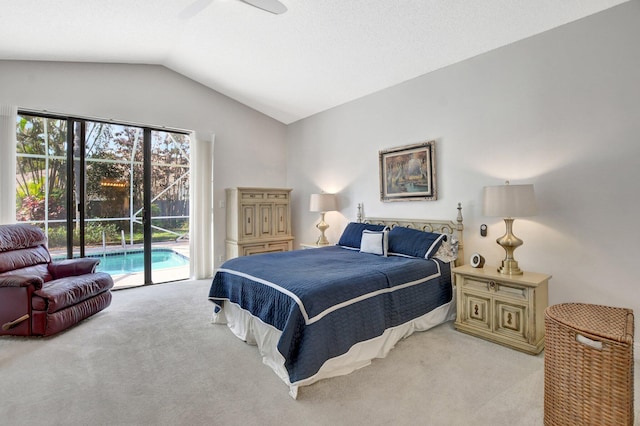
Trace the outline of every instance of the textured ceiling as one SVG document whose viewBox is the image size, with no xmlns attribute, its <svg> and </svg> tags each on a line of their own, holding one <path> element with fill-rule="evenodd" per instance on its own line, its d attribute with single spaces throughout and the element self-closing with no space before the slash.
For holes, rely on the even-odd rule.
<svg viewBox="0 0 640 426">
<path fill-rule="evenodd" d="M 283 15 L 273 15 L 236 0 L 65 0 L 49 1 L 27 0 L 0 0 L 0 59 L 161 64 L 285 123 L 290 123 L 349 101 L 625 2 L 617 0 L 281 0 L 289 10 Z"/>
</svg>

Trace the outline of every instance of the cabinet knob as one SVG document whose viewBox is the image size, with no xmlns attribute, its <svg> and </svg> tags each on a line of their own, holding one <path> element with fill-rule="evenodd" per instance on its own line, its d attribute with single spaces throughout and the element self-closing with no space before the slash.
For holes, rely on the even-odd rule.
<svg viewBox="0 0 640 426">
<path fill-rule="evenodd" d="M 490 289 L 495 290 L 496 285 L 495 281 L 490 281 L 487 283 L 487 287 L 488 291 Z"/>
</svg>

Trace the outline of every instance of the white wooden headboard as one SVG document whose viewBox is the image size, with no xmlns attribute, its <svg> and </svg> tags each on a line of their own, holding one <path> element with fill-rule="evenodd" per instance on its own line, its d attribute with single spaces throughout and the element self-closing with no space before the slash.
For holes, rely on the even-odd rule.
<svg viewBox="0 0 640 426">
<path fill-rule="evenodd" d="M 445 233 L 454 236 L 458 241 L 458 257 L 455 263 L 456 267 L 464 264 L 463 220 L 461 203 L 458 203 L 458 211 L 456 221 L 423 219 L 378 218 L 372 217 L 363 217 L 362 210 L 361 202 L 358 206 L 357 222 L 385 225 L 391 228 L 396 226 L 400 226 L 419 230 L 427 232 Z"/>
</svg>

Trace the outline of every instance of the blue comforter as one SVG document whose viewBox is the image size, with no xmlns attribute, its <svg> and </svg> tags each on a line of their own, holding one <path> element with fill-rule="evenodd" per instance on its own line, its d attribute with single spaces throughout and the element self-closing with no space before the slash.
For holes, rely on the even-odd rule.
<svg viewBox="0 0 640 426">
<path fill-rule="evenodd" d="M 282 331 L 278 346 L 279 352 L 283 355 L 290 382 L 294 384 L 315 374 L 326 360 L 344 354 L 356 343 L 379 336 L 388 328 L 399 325 L 423 315 L 453 299 L 449 264 L 434 259 L 430 260 L 392 256 L 386 257 L 331 246 L 318 249 L 266 254 L 235 258 L 224 263 L 213 279 L 209 297 L 219 310 L 225 301 L 233 302 L 260 319 Z"/>
</svg>

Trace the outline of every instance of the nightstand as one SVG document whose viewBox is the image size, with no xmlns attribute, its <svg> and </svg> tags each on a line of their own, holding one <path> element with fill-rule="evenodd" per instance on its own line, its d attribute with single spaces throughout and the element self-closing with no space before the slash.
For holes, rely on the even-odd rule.
<svg viewBox="0 0 640 426">
<path fill-rule="evenodd" d="M 468 264 L 452 269 L 456 285 L 457 311 L 455 326 L 457 330 L 532 354 L 539 354 L 544 347 L 544 311 L 548 305 L 548 282 L 551 276 L 543 273 L 525 272 L 521 275 L 505 275 L 497 272 L 497 267 L 489 266 L 482 268 L 473 268 Z"/>
</svg>

